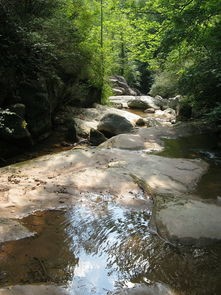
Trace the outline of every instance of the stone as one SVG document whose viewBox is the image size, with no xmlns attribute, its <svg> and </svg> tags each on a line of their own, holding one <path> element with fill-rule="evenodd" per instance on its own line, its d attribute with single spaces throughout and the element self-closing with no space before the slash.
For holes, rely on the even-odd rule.
<svg viewBox="0 0 221 295">
<path fill-rule="evenodd" d="M 110 113 L 108 113 L 102 117 L 97 127 L 98 130 L 103 133 L 109 137 L 119 134 L 124 133 L 128 133 L 132 131 L 134 126 L 133 125 L 127 118 L 118 114 Z"/>
<path fill-rule="evenodd" d="M 181 96 L 179 95 L 176 96 L 168 99 L 168 107 L 173 109 L 177 111 L 178 109 L 181 98 Z"/>
<path fill-rule="evenodd" d="M 127 135 L 129 134 L 120 134 L 117 136 L 115 136 L 111 138 L 102 144 L 101 143 L 100 148 L 113 148 L 131 150 L 144 150 L 145 148 L 145 144 L 141 137 L 138 135 L 130 134 L 130 136 Z"/>
<path fill-rule="evenodd" d="M 158 118 L 166 122 L 171 122 L 172 120 L 176 120 L 176 114 L 175 110 L 171 109 L 172 108 L 168 108 L 164 110 L 156 110 L 155 114 L 155 118 Z"/>
<path fill-rule="evenodd" d="M 153 97 L 149 96 L 136 96 L 138 97 L 134 97 L 132 100 L 128 101 L 128 107 L 131 108 L 136 109 L 140 109 L 144 110 L 148 108 L 152 108 L 156 110 L 160 108 L 156 105 L 155 100 Z"/>
<path fill-rule="evenodd" d="M 134 99 L 135 97 L 131 95 L 118 95 L 114 96 L 111 96 L 107 99 L 113 104 L 119 104 L 123 106 L 124 108 L 128 108 L 128 102 Z"/>
<path fill-rule="evenodd" d="M 144 110 L 144 113 L 154 114 L 155 113 L 155 109 L 153 108 L 148 108 Z"/>
<path fill-rule="evenodd" d="M 156 95 L 155 98 L 155 104 L 161 108 L 162 109 L 166 109 L 168 106 L 168 100 L 161 97 L 162 96 Z"/>
<path fill-rule="evenodd" d="M 140 126 L 141 127 L 146 125 L 147 123 L 147 121 L 143 118 L 139 118 L 136 122 L 136 126 Z"/>
<path fill-rule="evenodd" d="M 29 231 L 28 229 L 15 220 L 7 219 L 0 218 L 0 243 L 2 243 L 10 241 L 17 240 L 29 237 L 34 236 L 34 233 Z"/>
<path fill-rule="evenodd" d="M 181 243 L 186 245 L 203 246 L 221 240 L 221 206 L 211 203 L 207 203 L 196 199 L 186 200 L 184 196 L 181 200 L 176 198 L 168 201 L 163 201 L 158 199 L 158 204 L 155 216 L 156 223 L 159 234 L 165 239 L 169 240 L 172 243 Z"/>
<path fill-rule="evenodd" d="M 131 122 L 131 124 L 135 126 L 136 125 L 136 121 L 141 118 L 140 116 L 130 113 L 124 110 L 116 109 L 112 107 L 99 105 L 100 104 L 95 104 L 93 108 L 79 108 L 71 107 L 65 108 L 59 113 L 55 119 L 56 124 L 60 126 L 60 125 L 64 126 L 67 120 L 71 120 L 75 122 L 75 125 L 77 136 L 85 138 L 88 138 L 90 134 L 90 130 L 93 129 L 97 129 L 98 124 L 102 117 L 106 115 L 106 114 L 113 113 L 126 118 L 127 120 Z"/>
<path fill-rule="evenodd" d="M 66 208 L 66 207 L 74 204 L 81 199 L 81 193 L 91 193 L 108 194 L 116 196 L 116 201 L 127 200 L 131 191 L 135 194 L 141 194 L 141 188 L 146 190 L 153 195 L 162 194 L 167 198 L 171 195 L 183 196 L 193 190 L 200 178 L 206 171 L 208 167 L 207 163 L 201 160 L 177 159 L 172 159 L 148 154 L 144 151 L 138 150 L 108 149 L 100 147 L 97 149 L 86 150 L 82 149 L 73 149 L 57 154 L 49 155 L 0 169 L 0 180 L 2 188 L 0 191 L 0 214 L 1 218 L 18 218 L 39 210 Z M 133 139 L 131 144 L 136 145 L 139 140 L 139 135 Z M 13 212 L 10 210 L 13 205 Z M 143 141 L 139 143 L 142 145 Z"/>
<path fill-rule="evenodd" d="M 106 141 L 107 139 L 102 133 L 97 130 L 93 128 L 90 130 L 89 139 L 90 143 L 94 146 L 97 146 Z"/>
<path fill-rule="evenodd" d="M 115 75 L 110 78 L 110 81 L 113 86 L 113 90 L 116 94 L 127 95 L 133 95 L 133 96 L 138 94 L 138 91 L 135 90 L 131 88 L 128 84 L 126 80 L 123 76 Z"/>
</svg>

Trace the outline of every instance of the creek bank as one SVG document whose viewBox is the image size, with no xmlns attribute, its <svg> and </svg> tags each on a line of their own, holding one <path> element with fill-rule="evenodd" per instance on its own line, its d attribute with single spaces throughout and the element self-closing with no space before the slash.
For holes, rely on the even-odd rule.
<svg viewBox="0 0 221 295">
<path fill-rule="evenodd" d="M 184 196 L 191 200 L 191 194 L 202 176 L 208 170 L 208 164 L 200 159 L 176 159 L 147 154 L 151 151 L 158 152 L 164 149 L 164 138 L 176 138 L 204 132 L 210 130 L 201 123 L 185 123 L 167 126 L 162 126 L 146 128 L 141 128 L 136 125 L 142 118 L 137 115 L 118 109 L 96 105 L 96 107 L 86 109 L 69 107 L 59 114 L 56 120 L 60 127 L 67 118 L 74 121 L 78 136 L 91 137 L 91 129 L 96 131 L 105 122 L 105 118 L 109 117 L 107 124 L 110 128 L 107 133 L 112 133 L 111 137 L 95 149 L 79 147 L 57 154 L 44 156 L 33 160 L 2 168 L 0 194 L 1 201 L 0 210 L 2 218 L 20 218 L 33 212 L 40 210 L 64 208 L 77 202 L 82 197 L 82 193 L 87 195 L 91 193 L 110 194 L 120 202 L 125 204 L 140 195 L 148 199 L 153 197 L 156 207 L 158 207 L 158 200 L 153 196 L 162 195 L 166 201 L 171 199 L 167 196 L 175 196 L 177 203 Z M 111 126 L 111 116 L 119 118 L 117 124 Z M 190 236 L 197 241 L 199 237 L 190 231 Z M 99 133 L 98 143 L 106 138 Z M 207 230 L 204 237 L 214 238 Z M 119 133 L 128 132 L 114 136 L 113 133 L 118 133 L 115 128 L 120 128 Z M 173 241 L 172 235 L 165 235 L 166 239 Z M 127 125 L 122 125 L 118 123 L 127 121 Z M 162 227 L 168 225 L 162 220 Z M 160 210 L 157 215 L 161 216 Z"/>
<path fill-rule="evenodd" d="M 158 151 L 164 148 L 163 138 L 175 138 L 206 131 L 202 125 L 186 123 L 169 127 L 164 126 L 145 128 L 137 127 L 134 122 L 133 133 L 120 134 L 111 138 L 96 148 L 82 148 L 76 147 L 70 150 L 54 154 L 39 157 L 32 160 L 1 168 L 0 203 L 0 216 L 6 220 L 18 220 L 37 211 L 69 209 L 79 205 L 87 204 L 89 200 L 108 196 L 110 202 L 134 210 L 153 211 L 151 223 L 145 229 L 148 234 L 156 234 L 164 240 L 175 245 L 180 244 L 200 246 L 220 240 L 221 224 L 220 220 L 221 208 L 215 201 L 205 202 L 192 194 L 197 184 L 208 168 L 208 164 L 200 159 L 167 158 L 158 155 L 148 154 L 149 150 Z M 55 285 L 19 285 L 0 289 L 0 295 L 22 294 L 63 295 L 73 294 L 67 290 Z M 161 284 L 150 286 L 135 284 L 131 288 L 120 288 L 111 294 L 163 294 L 176 294 L 168 287 Z M 12 240 L 24 238 L 23 232 L 13 227 L 13 238 L 9 236 L 7 240 Z M 98 208 L 102 202 L 96 202 Z M 135 122 L 140 117 L 136 115 Z M 29 230 L 28 234 L 35 234 Z M 125 143 L 121 144 L 124 137 Z M 99 120 L 94 120 L 98 124 Z M 132 142 L 128 146 L 128 141 Z"/>
</svg>

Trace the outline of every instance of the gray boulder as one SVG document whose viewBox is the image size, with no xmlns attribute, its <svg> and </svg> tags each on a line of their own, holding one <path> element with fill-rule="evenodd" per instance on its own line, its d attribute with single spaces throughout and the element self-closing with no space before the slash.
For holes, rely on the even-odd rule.
<svg viewBox="0 0 221 295">
<path fill-rule="evenodd" d="M 90 130 L 89 139 L 90 143 L 94 146 L 97 146 L 106 141 L 107 139 L 104 135 L 104 134 L 97 130 L 93 128 Z"/>
<path fill-rule="evenodd" d="M 192 197 L 192 200 L 185 200 L 185 196 L 182 200 L 180 198 L 176 198 L 169 200 L 165 201 L 158 197 L 156 202 L 157 206 L 155 214 L 156 223 L 159 234 L 165 239 L 166 239 L 173 243 L 180 243 L 190 245 L 201 246 L 221 240 L 221 206 L 211 203 L 207 203 Z"/>
<path fill-rule="evenodd" d="M 133 99 L 129 101 L 128 102 L 128 107 L 131 108 L 136 109 L 140 109 L 144 110 L 150 108 L 152 108 L 156 110 L 160 108 L 155 102 L 155 99 L 153 97 L 149 96 L 138 96 Z"/>
<path fill-rule="evenodd" d="M 168 108 L 168 100 L 161 97 L 162 96 L 156 95 L 158 96 L 155 96 L 154 100 L 156 105 L 158 106 L 163 110 L 167 108 Z"/>
<path fill-rule="evenodd" d="M 111 82 L 113 86 L 113 90 L 116 95 L 133 95 L 131 96 L 139 95 L 140 93 L 139 91 L 131 88 L 128 84 L 126 80 L 123 76 L 115 75 L 110 78 L 110 82 Z"/>
<path fill-rule="evenodd" d="M 108 113 L 102 117 L 98 125 L 97 129 L 109 137 L 119 134 L 126 133 L 128 133 L 132 131 L 134 126 L 133 125 L 128 119 L 118 114 L 112 113 Z"/>
</svg>

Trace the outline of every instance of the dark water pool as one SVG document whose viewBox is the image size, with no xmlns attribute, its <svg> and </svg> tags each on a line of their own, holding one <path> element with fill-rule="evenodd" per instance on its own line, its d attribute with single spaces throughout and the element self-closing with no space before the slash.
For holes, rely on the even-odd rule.
<svg viewBox="0 0 221 295">
<path fill-rule="evenodd" d="M 96 199 L 92 195 L 86 204 L 82 202 L 66 211 L 54 211 L 40 212 L 23 219 L 22 223 L 32 230 L 36 232 L 36 237 L 5 243 L 0 246 L 0 286 L 16 284 L 45 283 L 54 283 L 65 286 L 73 295 L 110 294 L 115 290 L 141 283 L 147 285 L 158 283 L 162 284 L 173 290 L 173 295 L 216 295 L 221 294 L 221 257 L 220 244 L 205 249 L 191 248 L 182 248 L 178 249 L 170 246 L 149 231 L 150 211 L 146 210 L 137 210 L 125 208 L 114 203 L 110 197 Z"/>
</svg>

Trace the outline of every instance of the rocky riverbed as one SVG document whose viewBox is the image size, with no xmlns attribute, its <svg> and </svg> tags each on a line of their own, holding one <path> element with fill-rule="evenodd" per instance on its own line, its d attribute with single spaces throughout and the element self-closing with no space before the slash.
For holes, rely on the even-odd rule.
<svg viewBox="0 0 221 295">
<path fill-rule="evenodd" d="M 207 172 L 209 164 L 202 159 L 166 158 L 152 153 L 164 150 L 164 138 L 176 138 L 204 132 L 206 130 L 201 125 L 188 123 L 168 126 L 146 127 L 144 119 L 144 127 L 139 127 L 137 122 L 141 117 L 119 110 L 111 111 L 100 106 L 93 110 L 78 111 L 81 117 L 77 120 L 79 131 L 89 134 L 91 128 L 98 128 L 100 133 L 104 125 L 112 129 L 115 134 L 97 147 L 83 147 L 77 146 L 67 151 L 43 156 L 17 164 L 1 168 L 0 185 L 0 214 L 1 218 L 0 233 L 0 246 L 7 242 L 35 236 L 35 231 L 29 229 L 19 221 L 35 212 L 50 210 L 69 210 L 79 204 L 91 202 L 91 198 L 96 197 L 98 206 L 102 206 L 103 198 L 108 195 L 108 202 L 130 210 L 152 212 L 150 221 L 146 227 L 146 232 L 151 233 L 170 245 L 177 247 L 184 245 L 201 247 L 221 241 L 221 207 L 217 200 L 202 200 L 194 191 L 202 176 Z M 75 294 L 59 287 L 47 285 L 23 285 L 11 287 L 0 289 L 0 295 L 19 294 Z M 177 294 L 165 286 L 161 285 L 138 285 L 134 284 L 133 288 L 119 289 L 118 294 Z M 110 124 L 109 113 L 126 118 L 120 128 L 130 127 L 124 135 Z M 102 115 L 107 117 L 102 120 Z"/>
</svg>

